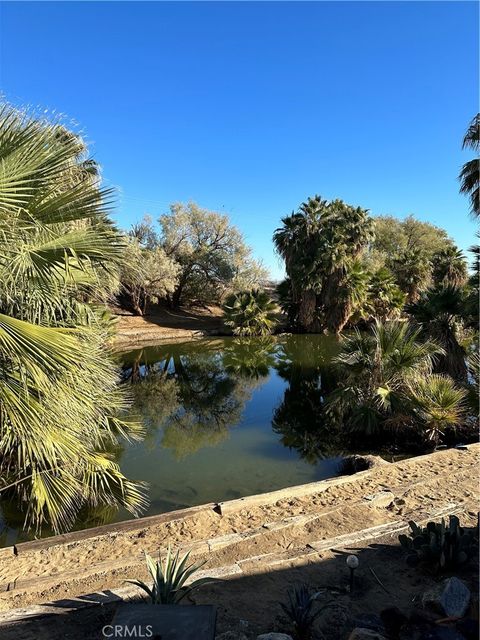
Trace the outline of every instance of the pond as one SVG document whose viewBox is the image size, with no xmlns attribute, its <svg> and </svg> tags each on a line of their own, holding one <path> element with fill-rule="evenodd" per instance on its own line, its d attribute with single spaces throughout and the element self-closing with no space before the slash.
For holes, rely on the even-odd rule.
<svg viewBox="0 0 480 640">
<path fill-rule="evenodd" d="M 326 442 L 318 442 L 318 413 L 322 392 L 322 369 L 325 373 L 338 346 L 334 338 L 322 336 L 290 336 L 275 338 L 205 340 L 145 348 L 123 354 L 123 376 L 126 384 L 130 384 L 134 397 L 133 414 L 139 414 L 147 430 L 146 441 L 126 448 L 122 456 L 122 468 L 126 475 L 150 483 L 151 514 L 212 501 L 221 501 L 330 477 L 338 474 L 340 457 Z"/>
<path fill-rule="evenodd" d="M 287 335 L 278 337 L 211 339 L 141 348 L 118 355 L 124 385 L 128 386 L 133 401 L 129 417 L 142 420 L 147 435 L 144 441 L 124 446 L 116 455 L 126 477 L 149 483 L 150 506 L 145 516 L 208 502 L 216 502 L 318 480 L 338 475 L 341 469 L 342 451 L 324 423 L 320 409 L 324 395 L 336 385 L 329 366 L 338 349 L 338 342 L 332 336 L 310 335 Z M 127 512 L 113 512 L 104 509 L 99 512 L 84 514 L 76 529 L 131 518 Z M 4 531 L 0 543 L 9 544 L 18 539 L 19 526 L 12 525 L 17 518 L 5 512 L 10 525 Z"/>
</svg>

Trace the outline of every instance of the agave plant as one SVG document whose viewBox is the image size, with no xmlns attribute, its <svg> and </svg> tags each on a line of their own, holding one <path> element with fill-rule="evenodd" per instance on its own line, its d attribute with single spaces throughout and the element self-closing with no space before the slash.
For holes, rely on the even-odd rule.
<svg viewBox="0 0 480 640">
<path fill-rule="evenodd" d="M 202 578 L 186 584 L 190 577 L 204 565 L 206 561 L 187 565 L 190 551 L 180 558 L 178 550 L 173 556 L 169 545 L 164 561 L 160 558 L 156 561 L 145 551 L 145 557 L 148 571 L 153 581 L 151 587 L 139 580 L 129 580 L 128 582 L 136 585 L 146 592 L 151 604 L 177 604 L 188 594 L 195 589 L 212 582 L 212 578 Z"/>
<path fill-rule="evenodd" d="M 450 514 L 448 527 L 442 517 L 441 523 L 429 522 L 425 528 L 420 527 L 413 521 L 409 521 L 410 535 L 399 534 L 399 542 L 408 552 L 406 560 L 410 566 L 424 565 L 440 572 L 446 570 L 456 568 L 478 554 L 478 527 L 468 530 L 461 527 L 458 517 Z"/>
<path fill-rule="evenodd" d="M 310 640 L 311 637 L 313 624 L 316 619 L 330 603 L 319 606 L 318 603 L 320 592 L 312 593 L 309 587 L 304 584 L 294 586 L 288 590 L 288 603 L 280 603 L 280 606 L 292 623 L 295 631 L 295 635 L 298 640 Z"/>
<path fill-rule="evenodd" d="M 269 296 L 267 292 L 256 289 L 234 293 L 227 297 L 224 306 L 225 320 L 225 324 L 233 329 L 234 335 L 243 336 L 266 336 L 273 332 L 276 322 L 276 317 L 277 305 Z"/>
<path fill-rule="evenodd" d="M 120 436 L 138 438 L 142 433 L 138 426 L 125 424 L 117 418 L 127 401 L 117 386 L 117 372 L 104 345 L 107 328 L 96 306 L 113 290 L 123 247 L 121 238 L 107 217 L 109 191 L 101 188 L 97 167 L 86 155 L 86 148 L 81 139 L 56 122 L 35 119 L 4 104 L 0 112 L 0 311 L 0 498 L 16 499 L 25 506 L 27 523 L 38 528 L 46 521 L 57 532 L 71 527 L 80 508 L 87 506 L 122 506 L 137 514 L 146 504 L 143 488 L 123 477 L 111 453 Z"/>
</svg>

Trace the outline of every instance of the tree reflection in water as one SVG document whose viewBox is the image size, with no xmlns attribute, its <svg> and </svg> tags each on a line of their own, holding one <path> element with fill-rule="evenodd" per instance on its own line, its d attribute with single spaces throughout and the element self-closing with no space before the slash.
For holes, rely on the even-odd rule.
<svg viewBox="0 0 480 640">
<path fill-rule="evenodd" d="M 255 338 L 239 338 L 226 345 L 223 352 L 223 363 L 226 371 L 230 373 L 245 379 L 254 379 L 258 380 L 268 376 L 271 369 L 275 367 L 278 348 L 278 342 L 273 336 L 266 336 Z"/>
<path fill-rule="evenodd" d="M 141 415 L 147 430 L 146 442 L 151 448 L 155 447 L 155 436 L 159 429 L 163 429 L 161 446 L 171 449 L 176 459 L 181 459 L 206 446 L 215 446 L 228 435 L 228 428 L 239 422 L 245 405 L 265 366 L 265 361 L 257 362 L 257 375 L 239 375 L 235 368 L 239 367 L 245 372 L 254 370 L 249 362 L 251 351 L 242 347 L 234 352 L 222 349 L 223 341 L 202 342 L 202 345 L 167 345 L 163 351 L 157 350 L 156 362 L 147 361 L 151 357 L 140 351 L 133 361 L 123 366 L 124 382 L 131 382 L 134 400 L 133 412 Z M 230 358 L 230 366 L 223 361 Z"/>
<path fill-rule="evenodd" d="M 292 335 L 281 341 L 277 355 L 276 369 L 278 373 L 288 384 L 281 404 L 275 409 L 272 422 L 272 429 L 280 435 L 282 444 L 297 451 L 302 458 L 313 465 L 320 459 L 337 456 L 340 449 L 338 433 L 330 424 L 324 410 L 325 396 L 336 387 L 335 375 L 330 362 L 339 348 L 333 340 L 310 340 L 306 342 L 303 336 Z"/>
<path fill-rule="evenodd" d="M 287 383 L 282 402 L 274 411 L 272 423 L 273 430 L 280 435 L 282 444 L 298 451 L 299 455 L 313 465 L 322 457 L 337 455 L 339 448 L 336 433 L 329 425 L 323 410 L 325 395 L 336 386 L 330 363 L 338 348 L 336 341 L 318 336 L 305 341 L 305 336 L 290 335 L 280 337 L 246 338 L 227 340 L 215 340 L 145 349 L 134 353 L 132 359 L 123 365 L 123 379 L 132 384 L 134 402 L 133 411 L 140 415 L 147 429 L 146 445 L 150 448 L 157 446 L 156 435 L 162 429 L 161 446 L 171 449 L 176 459 L 181 459 L 206 446 L 215 446 L 227 436 L 229 428 L 240 422 L 244 407 L 254 388 L 267 380 L 273 370 Z"/>
</svg>

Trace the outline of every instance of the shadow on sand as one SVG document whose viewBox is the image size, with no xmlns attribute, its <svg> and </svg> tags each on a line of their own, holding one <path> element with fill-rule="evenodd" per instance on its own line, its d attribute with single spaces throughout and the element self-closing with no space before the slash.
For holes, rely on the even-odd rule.
<svg viewBox="0 0 480 640">
<path fill-rule="evenodd" d="M 280 602 L 285 602 L 289 587 L 302 583 L 307 584 L 315 591 L 321 591 L 320 605 L 328 604 L 317 620 L 315 634 L 311 637 L 326 640 L 346 640 L 355 625 L 380 629 L 389 638 L 400 637 L 383 628 L 380 615 L 385 609 L 395 607 L 410 619 L 401 637 L 416 640 L 429 637 L 430 630 L 439 627 L 432 621 L 443 617 L 423 610 L 421 603 L 422 595 L 437 584 L 441 578 L 407 566 L 404 560 L 404 553 L 394 537 L 361 548 L 335 549 L 325 552 L 308 554 L 308 548 L 302 551 L 306 554 L 276 568 L 269 565 L 263 571 L 261 563 L 253 559 L 245 569 L 253 573 L 217 581 L 193 593 L 185 604 L 214 604 L 217 608 L 217 635 L 229 631 L 235 633 L 230 637 L 254 640 L 258 634 L 273 631 L 294 633 L 280 606 Z M 63 610 L 56 614 L 42 615 L 41 607 L 37 616 L 0 627 L 0 640 L 102 640 L 102 627 L 110 624 L 119 604 L 117 596 L 110 591 L 70 600 L 66 599 L 45 605 Z M 467 618 L 473 628 L 478 622 L 478 563 L 476 560 L 454 574 L 465 581 L 472 593 L 472 602 Z M 360 558 L 353 593 L 349 592 L 349 572 L 346 566 L 346 555 L 354 553 Z M 99 605 L 72 611 L 72 607 L 86 599 Z"/>
</svg>

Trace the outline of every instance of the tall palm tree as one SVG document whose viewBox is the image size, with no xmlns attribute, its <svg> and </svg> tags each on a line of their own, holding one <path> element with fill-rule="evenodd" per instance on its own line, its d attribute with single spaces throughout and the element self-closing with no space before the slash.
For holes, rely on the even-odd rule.
<svg viewBox="0 0 480 640">
<path fill-rule="evenodd" d="M 421 248 L 407 248 L 402 252 L 388 261 L 388 265 L 393 273 L 400 288 L 406 295 L 408 303 L 415 302 L 423 291 L 427 288 L 431 280 L 431 265 L 425 253 Z"/>
<path fill-rule="evenodd" d="M 478 158 L 478 153 L 480 149 L 480 113 L 477 113 L 470 123 L 463 140 L 462 149 L 471 149 L 476 152 L 477 157 L 465 163 L 460 171 L 459 178 L 461 184 L 460 188 L 460 192 L 470 196 L 471 208 L 472 215 L 477 218 L 480 216 L 480 159 Z"/>
<path fill-rule="evenodd" d="M 104 345 L 108 329 L 96 307 L 112 288 L 123 248 L 120 238 L 107 216 L 110 193 L 100 187 L 97 167 L 86 156 L 86 149 L 81 139 L 58 124 L 32 118 L 6 104 L 0 110 L 0 392 L 0 497 L 14 497 L 25 506 L 27 523 L 38 528 L 46 521 L 57 532 L 71 527 L 81 507 L 89 505 L 123 506 L 137 514 L 145 504 L 143 488 L 123 476 L 111 453 L 119 437 L 136 438 L 142 434 L 138 426 L 125 424 L 117 417 L 127 401 L 117 387 L 117 372 Z"/>
<path fill-rule="evenodd" d="M 300 330 L 309 331 L 317 329 L 315 321 L 316 303 L 316 293 L 318 289 L 318 277 L 316 271 L 318 244 L 319 221 L 327 203 L 320 196 L 316 195 L 300 205 L 299 210 L 286 217 L 282 218 L 282 226 L 274 231 L 273 241 L 277 251 L 284 260 L 289 282 L 291 289 L 292 301 L 296 308 L 296 319 L 295 323 Z"/>
<path fill-rule="evenodd" d="M 466 287 L 467 293 L 463 315 L 466 326 L 470 327 L 476 331 L 479 325 L 479 299 L 480 277 L 480 246 L 477 244 L 470 247 L 469 250 L 472 254 L 473 258 L 471 266 L 472 268 L 470 276 Z M 477 231 L 477 238 L 480 238 L 480 232 Z"/>
<path fill-rule="evenodd" d="M 338 333 L 345 326 L 353 310 L 356 292 L 351 289 L 352 284 L 360 281 L 354 277 L 354 266 L 361 252 L 373 238 L 373 223 L 366 210 L 348 205 L 340 200 L 327 202 L 318 195 L 302 204 L 297 212 L 281 220 L 284 225 L 275 231 L 273 238 L 278 253 L 284 258 L 287 274 L 291 283 L 293 303 L 297 304 L 297 325 L 300 330 L 311 332 L 326 330 Z"/>
<path fill-rule="evenodd" d="M 371 318 L 383 321 L 394 318 L 398 316 L 405 303 L 406 296 L 397 285 L 393 276 L 389 269 L 385 267 L 381 267 L 374 272 L 370 276 L 368 284 L 367 298 L 364 304 L 364 315 Z"/>
</svg>

